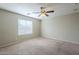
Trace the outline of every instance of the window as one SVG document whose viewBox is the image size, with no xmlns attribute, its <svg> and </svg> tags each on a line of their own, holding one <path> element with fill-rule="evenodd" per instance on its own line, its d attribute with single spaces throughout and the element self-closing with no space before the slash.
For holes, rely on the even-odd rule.
<svg viewBox="0 0 79 59">
<path fill-rule="evenodd" d="M 18 35 L 21 35 L 32 34 L 32 21 L 25 20 L 19 19 L 18 22 Z"/>
</svg>

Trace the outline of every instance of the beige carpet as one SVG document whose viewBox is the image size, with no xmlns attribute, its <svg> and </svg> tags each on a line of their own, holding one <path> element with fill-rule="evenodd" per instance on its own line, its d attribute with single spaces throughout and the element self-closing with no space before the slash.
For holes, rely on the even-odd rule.
<svg viewBox="0 0 79 59">
<path fill-rule="evenodd" d="M 75 44 L 64 42 L 51 39 L 41 38 L 37 38 L 33 39 L 27 40 L 18 44 L 17 44 L 3 48 L 0 48 L 0 54 L 3 55 L 72 55 L 73 54 L 74 55 L 79 54 L 79 45 L 77 44 Z"/>
</svg>

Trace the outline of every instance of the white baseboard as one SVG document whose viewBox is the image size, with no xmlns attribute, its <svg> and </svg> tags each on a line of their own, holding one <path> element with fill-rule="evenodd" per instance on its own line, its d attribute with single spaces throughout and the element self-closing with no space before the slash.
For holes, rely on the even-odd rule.
<svg viewBox="0 0 79 59">
<path fill-rule="evenodd" d="M 6 43 L 0 45 L 0 48 L 9 46 L 22 42 L 29 39 L 38 38 L 36 37 L 31 37 L 31 38 L 19 40 L 18 38 L 18 40 Z"/>
<path fill-rule="evenodd" d="M 14 41 L 6 43 L 5 43 L 1 45 L 0 44 L 0 48 L 9 46 L 20 42 L 21 41 Z"/>
<path fill-rule="evenodd" d="M 44 37 L 42 38 L 52 39 L 65 42 L 76 44 L 79 44 L 79 42 L 72 41 L 66 40 L 58 39 L 54 38 Z"/>
</svg>

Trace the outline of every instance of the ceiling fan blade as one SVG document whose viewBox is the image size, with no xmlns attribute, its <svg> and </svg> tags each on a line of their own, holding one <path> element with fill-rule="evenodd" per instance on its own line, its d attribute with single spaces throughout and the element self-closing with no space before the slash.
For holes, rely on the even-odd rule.
<svg viewBox="0 0 79 59">
<path fill-rule="evenodd" d="M 49 11 L 45 12 L 47 13 L 51 13 L 55 11 L 53 10 Z"/>
<path fill-rule="evenodd" d="M 42 16 L 40 15 L 42 14 L 38 15 L 38 17 Z"/>
<path fill-rule="evenodd" d="M 46 14 L 44 15 L 48 16 L 50 15 Z"/>
<path fill-rule="evenodd" d="M 31 12 L 37 14 L 41 12 Z"/>
<path fill-rule="evenodd" d="M 38 14 L 38 17 L 43 16 L 50 16 L 47 14 L 43 14 L 45 15 L 40 14 L 39 16 Z"/>
</svg>

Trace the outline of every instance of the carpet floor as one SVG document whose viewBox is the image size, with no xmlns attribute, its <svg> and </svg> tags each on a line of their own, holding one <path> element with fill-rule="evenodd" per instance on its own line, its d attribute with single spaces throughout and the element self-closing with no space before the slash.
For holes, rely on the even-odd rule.
<svg viewBox="0 0 79 59">
<path fill-rule="evenodd" d="M 50 39 L 44 38 L 36 38 L 28 40 L 27 40 L 23 42 L 17 44 L 2 48 L 0 48 L 0 55 L 79 55 L 79 44 L 75 44 L 61 41 L 57 40 Z"/>
</svg>

